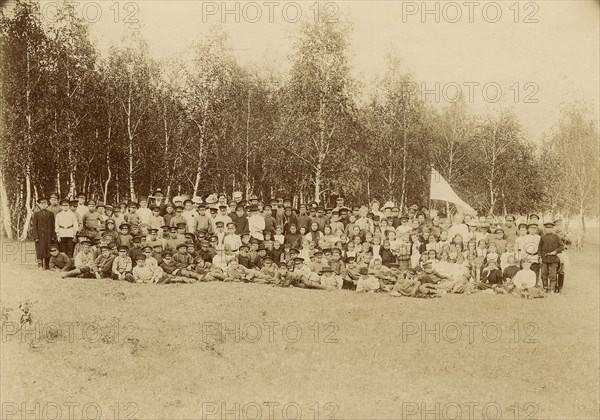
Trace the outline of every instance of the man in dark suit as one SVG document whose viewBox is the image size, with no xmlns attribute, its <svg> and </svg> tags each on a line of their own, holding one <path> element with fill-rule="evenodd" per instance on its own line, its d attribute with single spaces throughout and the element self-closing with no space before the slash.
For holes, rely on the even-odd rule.
<svg viewBox="0 0 600 420">
<path fill-rule="evenodd" d="M 36 255 L 39 269 L 49 270 L 50 250 L 50 246 L 55 236 L 55 218 L 54 213 L 48 210 L 49 200 L 45 197 L 38 199 L 39 210 L 33 214 L 32 223 L 32 232 L 35 243 L 36 251 Z"/>
<path fill-rule="evenodd" d="M 559 260 L 557 254 L 564 250 L 564 246 L 562 240 L 554 231 L 555 223 L 548 219 L 544 224 L 545 233 L 540 238 L 538 250 L 538 254 L 541 258 L 541 280 L 546 293 L 551 293 L 556 292 L 557 271 Z"/>
</svg>

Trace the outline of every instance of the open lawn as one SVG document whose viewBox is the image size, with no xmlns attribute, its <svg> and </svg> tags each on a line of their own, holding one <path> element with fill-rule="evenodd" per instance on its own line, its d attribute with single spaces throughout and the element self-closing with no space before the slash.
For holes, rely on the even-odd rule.
<svg viewBox="0 0 600 420">
<path fill-rule="evenodd" d="M 330 292 L 234 283 L 205 283 L 189 285 L 139 285 L 107 280 L 61 279 L 58 274 L 38 271 L 33 265 L 21 264 L 22 254 L 4 246 L 0 295 L 2 325 L 0 398 L 3 418 L 13 419 L 30 418 L 171 418 L 413 418 L 533 418 L 596 419 L 599 415 L 599 252 L 596 229 L 581 252 L 570 250 L 571 270 L 566 276 L 564 294 L 531 301 L 504 295 L 447 295 L 439 299 L 394 298 L 381 294 L 365 295 L 347 291 Z M 19 330 L 21 318 L 32 320 Z"/>
</svg>

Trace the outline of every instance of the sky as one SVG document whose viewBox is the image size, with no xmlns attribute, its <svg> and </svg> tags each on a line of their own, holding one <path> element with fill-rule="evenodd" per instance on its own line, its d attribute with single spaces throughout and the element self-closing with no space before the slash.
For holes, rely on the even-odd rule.
<svg viewBox="0 0 600 420">
<path fill-rule="evenodd" d="M 364 98 L 377 86 L 377 79 L 386 72 L 386 56 L 398 55 L 406 72 L 412 73 L 429 101 L 440 109 L 455 100 L 455 94 L 461 91 L 474 114 L 484 116 L 501 108 L 513 109 L 522 122 L 528 139 L 537 143 L 558 119 L 561 105 L 581 100 L 599 109 L 600 2 L 588 0 L 500 1 L 459 1 L 455 2 L 421 1 L 355 1 L 320 1 L 337 18 L 351 23 L 350 51 L 353 76 L 362 83 Z M 284 73 L 289 67 L 290 46 L 302 20 L 323 19 L 316 12 L 316 1 L 249 1 L 153 0 L 129 1 L 101 0 L 92 1 L 80 0 L 78 8 L 89 23 L 92 37 L 104 53 L 112 43 L 118 44 L 128 20 L 141 22 L 152 56 L 162 59 L 184 50 L 193 40 L 201 38 L 212 26 L 221 25 L 230 36 L 230 45 L 241 64 L 262 66 L 265 62 Z M 57 1 L 45 0 L 41 2 L 44 18 L 50 20 Z"/>
</svg>

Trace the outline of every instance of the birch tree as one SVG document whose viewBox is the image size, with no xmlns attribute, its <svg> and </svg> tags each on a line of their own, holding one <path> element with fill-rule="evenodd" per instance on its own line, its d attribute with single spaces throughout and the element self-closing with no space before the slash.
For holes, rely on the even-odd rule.
<svg viewBox="0 0 600 420">
<path fill-rule="evenodd" d="M 40 149 L 48 129 L 48 114 L 45 109 L 48 69 L 48 39 L 42 27 L 39 15 L 39 5 L 28 1 L 18 1 L 15 6 L 13 16 L 9 17 L 0 12 L 0 42 L 2 54 L 2 120 L 3 124 L 2 137 L 2 172 L 3 189 L 2 194 L 4 223 L 8 236 L 25 240 L 28 234 L 35 203 L 38 178 L 36 176 L 44 169 L 37 164 L 35 153 Z M 7 228 L 9 216 L 11 228 Z"/>
<path fill-rule="evenodd" d="M 543 147 L 542 162 L 544 177 L 548 195 L 554 198 L 557 210 L 563 211 L 569 214 L 576 214 L 580 229 L 586 234 L 585 216 L 598 216 L 599 200 L 599 138 L 596 114 L 589 105 L 580 103 L 571 103 L 563 107 L 559 121 L 553 129 L 549 138 Z"/>
<path fill-rule="evenodd" d="M 218 134 L 219 116 L 218 110 L 225 102 L 227 98 L 227 92 L 233 84 L 235 63 L 226 45 L 227 36 L 222 32 L 214 30 L 204 40 L 194 43 L 188 50 L 191 55 L 181 55 L 177 67 L 170 77 L 170 81 L 174 87 L 174 93 L 181 104 L 185 115 L 195 128 L 195 133 L 189 145 L 195 168 L 192 186 L 193 196 L 198 194 L 207 158 L 207 152 L 210 142 L 215 140 Z"/>
<path fill-rule="evenodd" d="M 314 199 L 320 203 L 323 194 L 332 187 L 323 188 L 326 184 L 336 177 L 345 167 L 344 157 L 350 154 L 352 147 L 357 141 L 357 115 L 354 99 L 356 85 L 350 75 L 350 67 L 348 63 L 348 29 L 328 18 L 324 10 L 323 18 L 316 22 L 303 24 L 299 39 L 294 48 L 290 78 L 285 87 L 285 98 L 277 138 L 286 153 L 302 162 L 314 188 Z"/>
<path fill-rule="evenodd" d="M 379 179 L 387 186 L 385 192 L 388 199 L 396 198 L 400 207 L 406 206 L 408 194 L 410 189 L 409 182 L 415 163 L 412 159 L 414 147 L 418 145 L 418 154 L 424 156 L 429 144 L 420 142 L 422 133 L 425 115 L 425 108 L 417 84 L 412 75 L 402 72 L 400 61 L 397 57 L 389 57 L 388 62 L 388 68 L 380 83 L 380 88 L 370 111 L 370 115 L 375 115 L 371 128 L 374 141 L 371 146 L 372 169 L 380 174 Z"/>
<path fill-rule="evenodd" d="M 158 78 L 158 65 L 150 58 L 146 41 L 142 37 L 139 27 L 131 26 L 123 39 L 122 45 L 118 48 L 114 45 L 110 50 L 107 69 L 112 87 L 111 91 L 118 103 L 117 109 L 120 114 L 126 141 L 127 173 L 129 195 L 132 200 L 137 198 L 136 183 L 136 174 L 143 160 L 140 145 L 141 137 L 145 135 L 144 143 L 148 140 L 150 126 L 154 116 L 152 109 L 155 103 L 154 99 L 154 88 Z"/>
<path fill-rule="evenodd" d="M 504 165 L 511 156 L 509 152 L 520 144 L 523 136 L 523 130 L 515 115 L 507 111 L 503 111 L 495 115 L 488 117 L 484 123 L 479 127 L 477 138 L 477 149 L 481 156 L 479 173 L 486 182 L 488 202 L 487 200 L 488 213 L 493 214 L 496 209 L 496 204 L 499 198 L 501 178 L 506 177 L 519 176 L 519 173 L 509 173 Z"/>
</svg>

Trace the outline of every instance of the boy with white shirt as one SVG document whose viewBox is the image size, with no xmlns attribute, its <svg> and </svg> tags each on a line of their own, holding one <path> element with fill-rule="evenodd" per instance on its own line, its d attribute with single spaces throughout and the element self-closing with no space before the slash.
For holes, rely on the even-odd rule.
<svg viewBox="0 0 600 420">
<path fill-rule="evenodd" d="M 236 230 L 237 226 L 234 222 L 227 223 L 227 233 L 223 240 L 223 244 L 229 246 L 233 253 L 237 253 L 241 244 L 241 239 L 240 235 L 236 234 Z"/>
<path fill-rule="evenodd" d="M 250 232 L 251 237 L 255 238 L 261 241 L 264 240 L 263 232 L 265 228 L 265 220 L 263 216 L 259 214 L 259 210 L 257 205 L 251 205 L 249 209 L 251 215 L 248 219 L 248 224 Z"/>
<path fill-rule="evenodd" d="M 197 210 L 193 206 L 194 202 L 190 199 L 186 199 L 184 202 L 184 209 L 181 215 L 185 220 L 186 226 L 186 232 L 193 233 L 195 234 L 197 224 L 198 214 Z"/>
<path fill-rule="evenodd" d="M 73 258 L 74 245 L 74 239 L 79 229 L 79 225 L 76 214 L 70 210 L 69 204 L 69 200 L 65 199 L 60 201 L 61 211 L 56 214 L 55 219 L 55 229 L 59 250 L 71 258 Z"/>
<path fill-rule="evenodd" d="M 140 220 L 140 224 L 142 223 L 149 224 L 152 215 L 152 211 L 148 208 L 148 202 L 147 198 L 143 197 L 142 197 L 139 202 L 139 207 L 136 212 L 138 215 Z"/>
</svg>

